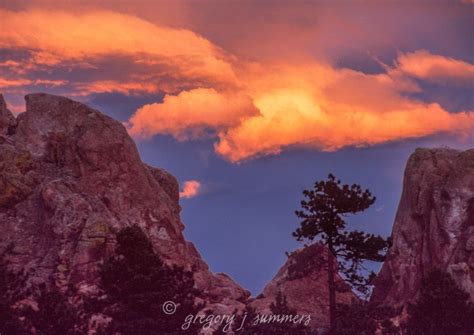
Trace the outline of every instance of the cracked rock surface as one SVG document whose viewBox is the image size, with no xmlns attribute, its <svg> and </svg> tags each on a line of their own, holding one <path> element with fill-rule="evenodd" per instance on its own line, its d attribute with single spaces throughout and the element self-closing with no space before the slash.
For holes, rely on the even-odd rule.
<svg viewBox="0 0 474 335">
<path fill-rule="evenodd" d="M 436 267 L 447 271 L 461 288 L 470 294 L 474 302 L 474 149 L 463 151 L 448 149 L 418 149 L 408 160 L 404 177 L 403 190 L 392 233 L 393 245 L 377 279 L 372 298 L 372 302 L 393 305 L 403 305 L 415 298 L 424 275 L 430 270 Z"/>
</svg>

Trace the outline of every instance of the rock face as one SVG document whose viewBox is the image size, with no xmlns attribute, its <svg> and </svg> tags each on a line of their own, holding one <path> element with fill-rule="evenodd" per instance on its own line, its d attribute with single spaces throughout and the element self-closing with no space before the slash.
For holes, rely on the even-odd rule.
<svg viewBox="0 0 474 335">
<path fill-rule="evenodd" d="M 300 315 L 311 315 L 311 325 L 316 333 L 323 333 L 327 328 L 329 324 L 329 300 L 328 296 L 329 292 L 327 281 L 327 273 L 325 267 L 325 260 L 328 256 L 328 251 L 323 245 L 315 244 L 306 249 L 300 249 L 291 254 L 287 261 L 280 269 L 273 279 L 266 285 L 263 291 L 251 304 L 259 313 L 264 314 L 270 313 L 270 304 L 275 301 L 279 293 L 285 296 L 289 307 L 294 310 Z M 336 275 L 336 285 L 339 289 L 336 295 L 336 299 L 337 303 L 350 304 L 356 297 L 340 276 Z M 292 274 L 291 267 L 300 261 L 297 256 L 304 252 L 310 254 L 305 259 L 317 260 L 317 264 L 299 264 L 299 267 L 304 269 L 304 273 L 300 275 Z"/>
<path fill-rule="evenodd" d="M 407 164 L 404 178 L 403 191 L 392 234 L 393 245 L 385 262 L 377 278 L 372 301 L 379 304 L 404 305 L 415 297 L 423 277 L 430 269 L 437 267 L 450 273 L 459 286 L 469 293 L 474 302 L 474 149 L 462 152 L 448 149 L 418 149 L 410 158 Z"/>
<path fill-rule="evenodd" d="M 0 94 L 0 252 L 9 248 L 9 259 L 15 267 L 32 269 L 32 282 L 51 282 L 63 289 L 72 284 L 85 294 L 92 294 L 97 290 L 98 266 L 114 249 L 116 232 L 126 226 L 137 224 L 147 233 L 157 251 L 166 262 L 180 265 L 193 271 L 198 288 L 204 292 L 203 298 L 209 306 L 223 304 L 232 309 L 243 306 L 250 294 L 226 276 L 212 274 L 192 243 L 185 240 L 182 233 L 184 227 L 180 220 L 179 191 L 176 179 L 165 171 L 142 163 L 135 145 L 122 124 L 80 103 L 61 97 L 43 94 L 26 95 L 26 112 L 19 115 L 16 120 L 6 108 L 4 101 Z"/>
<path fill-rule="evenodd" d="M 6 104 L 2 95 L 0 95 L 0 136 L 5 135 L 7 135 L 10 128 L 13 127 L 16 123 L 15 119 L 11 112 L 7 109 Z"/>
</svg>

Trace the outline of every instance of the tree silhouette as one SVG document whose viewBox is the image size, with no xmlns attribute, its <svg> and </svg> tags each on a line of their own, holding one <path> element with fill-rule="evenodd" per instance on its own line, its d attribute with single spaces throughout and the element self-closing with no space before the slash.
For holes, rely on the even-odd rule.
<svg viewBox="0 0 474 335">
<path fill-rule="evenodd" d="M 38 305 L 38 310 L 34 311 L 30 309 L 27 317 L 28 321 L 34 328 L 37 335 L 75 335 L 84 334 L 86 323 L 81 319 L 79 310 L 68 301 L 67 295 L 63 294 L 54 286 L 47 288 L 46 285 L 41 285 L 38 289 L 35 299 Z"/>
<path fill-rule="evenodd" d="M 5 259 L 5 254 L 0 255 L 0 334 L 19 335 L 27 334 L 48 335 L 71 335 L 84 333 L 84 328 L 81 322 L 78 311 L 56 287 L 46 288 L 45 283 L 37 287 L 32 287 L 27 283 L 28 275 L 25 271 L 15 272 L 9 269 L 9 264 Z M 26 303 L 27 299 L 30 302 L 36 302 L 36 308 L 32 308 L 32 304 Z M 10 246 L 6 252 L 9 253 Z"/>
<path fill-rule="evenodd" d="M 294 212 L 301 220 L 300 225 L 292 235 L 299 241 L 319 242 L 328 248 L 329 254 L 326 260 L 326 268 L 328 276 L 330 317 L 330 330 L 334 331 L 336 311 L 336 296 L 335 273 L 340 272 L 342 276 L 352 287 L 365 294 L 369 293 L 369 286 L 375 274 L 364 266 L 365 260 L 380 262 L 384 260 L 390 241 L 381 237 L 361 231 L 345 231 L 347 223 L 345 219 L 348 215 L 362 212 L 371 206 L 377 199 L 367 190 L 362 190 L 360 185 L 354 184 L 350 186 L 346 184 L 342 185 L 340 180 L 336 180 L 335 175 L 329 174 L 328 179 L 315 182 L 313 189 L 303 191 L 304 198 L 301 202 L 301 209 Z"/>
<path fill-rule="evenodd" d="M 399 314 L 400 311 L 394 308 L 386 306 L 376 306 L 371 304 L 366 301 L 353 301 L 350 305 L 342 304 L 337 305 L 335 332 L 338 335 L 351 335 L 355 334 L 362 335 L 373 335 L 377 333 L 384 335 L 400 335 L 400 329 L 394 325 L 391 319 Z"/>
<path fill-rule="evenodd" d="M 122 229 L 117 235 L 117 243 L 115 255 L 104 264 L 101 273 L 101 285 L 108 297 L 106 313 L 114 319 L 109 327 L 108 332 L 117 332 L 123 335 L 142 334 L 140 335 L 183 334 L 181 327 L 187 315 L 192 314 L 197 314 L 199 306 L 195 306 L 194 301 L 198 292 L 194 289 L 193 274 L 179 267 L 166 265 L 154 251 L 151 243 L 142 230 L 137 225 Z M 171 315 L 165 314 L 163 310 L 163 304 L 168 301 L 176 302 L 176 312 Z M 197 333 L 197 329 L 192 326 L 185 333 L 193 334 Z"/>
<path fill-rule="evenodd" d="M 474 307 L 470 299 L 468 294 L 459 288 L 449 274 L 438 269 L 434 269 L 428 273 L 423 280 L 419 296 L 414 304 L 409 305 L 408 312 L 407 333 L 410 335 L 470 335 L 474 333 Z"/>
</svg>

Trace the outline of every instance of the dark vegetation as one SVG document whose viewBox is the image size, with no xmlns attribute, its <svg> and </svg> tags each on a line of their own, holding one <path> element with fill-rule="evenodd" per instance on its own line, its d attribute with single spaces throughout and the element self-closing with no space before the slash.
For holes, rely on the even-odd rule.
<svg viewBox="0 0 474 335">
<path fill-rule="evenodd" d="M 117 234 L 117 245 L 115 255 L 104 264 L 101 273 L 101 287 L 107 295 L 106 312 L 113 320 L 107 328 L 107 333 L 119 332 L 123 335 L 136 335 L 182 334 L 181 326 L 187 315 L 197 313 L 200 308 L 193 303 L 198 292 L 194 288 L 194 280 L 191 272 L 186 271 L 179 267 L 166 265 L 154 251 L 151 243 L 142 230 L 137 226 L 133 226 L 124 229 Z M 163 312 L 163 302 L 171 301 L 177 304 L 176 314 L 168 315 Z M 185 333 L 192 334 L 197 333 L 197 329 L 191 327 Z"/>
<path fill-rule="evenodd" d="M 391 319 L 399 314 L 400 310 L 385 306 L 374 306 L 365 301 L 353 301 L 351 305 L 338 305 L 336 311 L 336 316 L 334 333 L 338 335 L 352 335 L 356 334 L 361 335 L 374 335 L 378 329 L 381 335 L 400 335 L 400 329 L 394 325 Z"/>
<path fill-rule="evenodd" d="M 105 262 L 101 270 L 101 287 L 106 298 L 90 299 L 82 303 L 81 310 L 69 297 L 68 292 L 61 293 L 53 284 L 48 288 L 44 285 L 33 290 L 26 290 L 28 274 L 16 273 L 10 270 L 4 254 L 0 260 L 0 334 L 16 335 L 31 334 L 35 332 L 39 335 L 69 335 L 86 333 L 85 316 L 100 312 L 112 318 L 111 322 L 99 328 L 98 334 L 147 335 L 182 334 L 181 326 L 187 315 L 197 313 L 200 307 L 193 303 L 198 292 L 194 288 L 194 281 L 191 273 L 179 267 L 166 265 L 154 251 L 149 239 L 138 226 L 126 227 L 117 234 L 117 244 L 115 254 Z M 177 305 L 176 313 L 169 315 L 163 314 L 163 304 L 167 301 L 174 301 Z M 185 334 L 197 334 L 197 327 L 192 325 Z M 34 301 L 34 304 L 18 303 L 25 300 Z"/>
<path fill-rule="evenodd" d="M 457 286 L 449 274 L 438 269 L 434 269 L 427 274 L 423 281 L 418 298 L 414 303 L 408 307 L 408 313 L 409 317 L 406 326 L 407 334 L 412 335 L 472 335 L 474 332 L 474 304 L 470 302 L 469 295 Z"/>
<path fill-rule="evenodd" d="M 237 317 L 233 323 L 232 330 L 236 332 L 236 334 L 249 335 L 310 335 L 311 333 L 309 323 L 305 324 L 306 319 L 292 319 L 290 318 L 298 315 L 297 311 L 294 310 L 289 307 L 285 296 L 280 293 L 276 296 L 276 301 L 270 305 L 271 314 L 262 315 L 257 313 L 254 308 L 247 306 L 245 310 L 239 315 L 237 310 L 234 313 Z M 225 325 L 218 328 L 217 333 L 221 335 L 226 333 Z M 293 320 L 298 320 L 295 322 L 291 321 Z"/>
<path fill-rule="evenodd" d="M 16 273 L 10 270 L 9 265 L 4 256 L 5 255 L 1 255 L 0 262 L 0 334 L 28 334 L 23 328 L 19 318 L 21 315 L 18 311 L 12 308 L 16 303 L 26 297 L 28 293 L 25 289 L 26 285 L 26 276 L 22 273 Z"/>
</svg>

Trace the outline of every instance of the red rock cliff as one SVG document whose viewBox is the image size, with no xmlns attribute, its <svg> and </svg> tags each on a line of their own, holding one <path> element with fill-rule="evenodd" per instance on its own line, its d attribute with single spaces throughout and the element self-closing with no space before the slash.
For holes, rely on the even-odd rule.
<svg viewBox="0 0 474 335">
<path fill-rule="evenodd" d="M 422 278 L 430 269 L 437 267 L 450 273 L 459 286 L 469 293 L 474 302 L 474 149 L 462 152 L 448 149 L 418 149 L 410 158 L 406 167 L 402 194 L 392 233 L 393 245 L 378 276 L 372 298 L 372 302 L 393 305 L 403 305 L 416 297 Z"/>
</svg>

